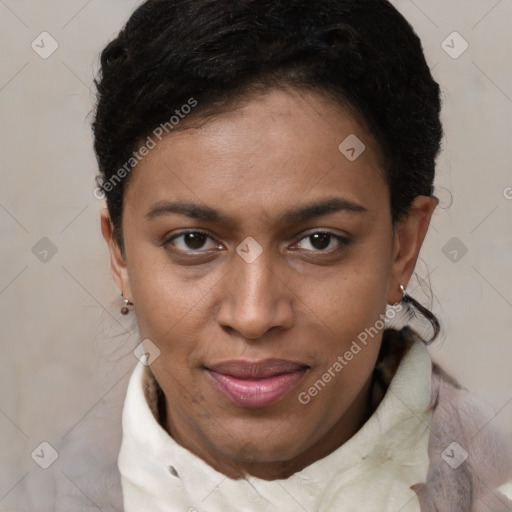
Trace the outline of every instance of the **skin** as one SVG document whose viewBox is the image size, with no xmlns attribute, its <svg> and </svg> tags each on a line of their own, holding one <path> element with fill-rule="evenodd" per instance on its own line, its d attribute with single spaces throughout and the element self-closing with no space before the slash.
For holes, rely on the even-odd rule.
<svg viewBox="0 0 512 512">
<path fill-rule="evenodd" d="M 285 478 L 335 450 L 357 432 L 373 412 L 369 406 L 372 374 L 382 339 L 382 330 L 307 404 L 300 403 L 298 394 L 309 389 L 366 328 L 374 325 L 387 306 L 401 301 L 400 283 L 407 286 L 438 199 L 418 196 L 408 214 L 393 227 L 389 203 L 389 191 L 380 169 L 378 144 L 349 110 L 316 93 L 278 88 L 249 95 L 239 108 L 214 117 L 200 127 L 169 134 L 134 170 L 125 192 L 123 216 L 124 253 L 112 238 L 113 228 L 106 208 L 101 215 L 102 232 L 110 250 L 112 274 L 121 292 L 134 303 L 141 339 L 151 339 L 161 352 L 150 368 L 166 396 L 166 429 L 176 441 L 231 478 L 241 478 L 247 474 L 266 479 Z M 259 361 L 269 358 L 283 358 L 310 366 L 297 387 L 275 404 L 254 410 L 234 404 L 215 388 L 202 367 L 229 360 Z M 158 201 L 188 201 L 220 211 L 230 222 L 205 221 L 173 212 L 150 219 L 145 216 Z M 330 198 L 342 198 L 366 209 L 361 212 L 342 210 L 299 221 L 285 222 L 279 219 L 283 212 Z M 352 163 L 337 148 L 352 133 L 365 143 L 366 150 Z M 249 264 L 235 250 L 250 235 L 264 250 L 256 260 Z M 202 230 L 209 236 L 196 243 L 182 236 L 164 245 L 173 236 L 187 230 Z M 347 246 L 333 237 L 317 242 L 309 235 L 326 232 L 349 239 Z"/>
</svg>

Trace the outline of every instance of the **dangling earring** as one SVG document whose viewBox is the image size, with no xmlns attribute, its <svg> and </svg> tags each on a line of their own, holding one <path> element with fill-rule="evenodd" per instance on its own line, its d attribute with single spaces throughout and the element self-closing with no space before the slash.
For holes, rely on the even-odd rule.
<svg viewBox="0 0 512 512">
<path fill-rule="evenodd" d="M 121 314 L 123 315 L 127 315 L 130 311 L 129 306 L 133 306 L 134 304 L 127 299 L 126 298 L 125 299 L 123 294 L 121 294 L 121 296 L 123 299 L 124 305 L 121 309 Z"/>
</svg>

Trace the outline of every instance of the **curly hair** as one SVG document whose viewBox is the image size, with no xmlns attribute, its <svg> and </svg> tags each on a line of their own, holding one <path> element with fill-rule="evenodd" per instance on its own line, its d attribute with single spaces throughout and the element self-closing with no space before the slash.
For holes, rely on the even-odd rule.
<svg viewBox="0 0 512 512">
<path fill-rule="evenodd" d="M 439 86 L 433 78 L 424 56 L 420 39 L 406 20 L 388 0 L 147 0 L 138 7 L 115 39 L 108 44 L 101 53 L 101 67 L 95 83 L 97 88 L 97 104 L 93 123 L 94 147 L 99 166 L 97 185 L 105 194 L 116 241 L 123 248 L 122 224 L 123 192 L 137 161 L 132 155 L 145 139 L 185 105 L 193 105 L 194 109 L 185 122 L 170 129 L 185 129 L 192 118 L 201 119 L 224 112 L 254 88 L 287 86 L 301 88 L 326 95 L 355 112 L 377 140 L 382 168 L 389 189 L 391 217 L 394 223 L 407 213 L 417 195 L 432 195 L 437 155 L 440 151 L 443 132 L 440 118 L 441 102 Z M 416 308 L 428 317 L 437 333 L 440 327 L 432 313 Z M 123 168 L 122 178 L 112 186 L 112 178 Z"/>
</svg>

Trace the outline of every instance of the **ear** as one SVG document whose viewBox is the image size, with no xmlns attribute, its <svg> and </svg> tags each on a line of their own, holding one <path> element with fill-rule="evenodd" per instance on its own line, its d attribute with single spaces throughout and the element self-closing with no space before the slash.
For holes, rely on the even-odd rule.
<svg viewBox="0 0 512 512">
<path fill-rule="evenodd" d="M 393 257 L 390 285 L 388 292 L 388 304 L 395 304 L 400 301 L 402 297 L 402 293 L 400 289 L 400 284 L 406 287 L 410 279 L 415 268 L 419 253 L 428 229 L 432 215 L 439 201 L 436 197 L 430 196 L 417 196 L 410 207 L 408 214 L 398 221 L 395 230 Z"/>
<path fill-rule="evenodd" d="M 114 280 L 120 291 L 126 299 L 132 301 L 132 296 L 126 263 L 120 247 L 115 240 L 113 235 L 114 231 L 112 222 L 107 208 L 103 208 L 101 214 L 101 230 L 110 252 L 111 269 Z"/>
</svg>

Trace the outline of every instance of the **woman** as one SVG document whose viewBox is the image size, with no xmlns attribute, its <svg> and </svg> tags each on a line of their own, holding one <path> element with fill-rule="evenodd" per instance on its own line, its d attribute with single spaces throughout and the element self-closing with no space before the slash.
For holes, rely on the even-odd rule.
<svg viewBox="0 0 512 512">
<path fill-rule="evenodd" d="M 271 0 L 148 0 L 138 8 L 115 40 L 102 51 L 94 134 L 99 168 L 98 193 L 105 194 L 108 208 L 101 215 L 101 229 L 110 250 L 113 277 L 123 296 L 122 314 L 135 314 L 142 344 L 134 351 L 141 358 L 131 377 L 123 413 L 123 441 L 118 460 L 125 511 L 135 511 L 380 511 L 512 511 L 505 484 L 511 477 L 507 442 L 492 423 L 481 429 L 488 412 L 472 396 L 432 362 L 425 345 L 438 335 L 438 320 L 406 292 L 437 201 L 432 189 L 441 136 L 439 87 L 426 64 L 419 39 L 404 18 L 386 0 Z M 387 322 L 402 312 L 410 319 L 418 311 L 432 324 L 431 338 L 424 341 L 411 326 L 391 330 Z"/>
</svg>

